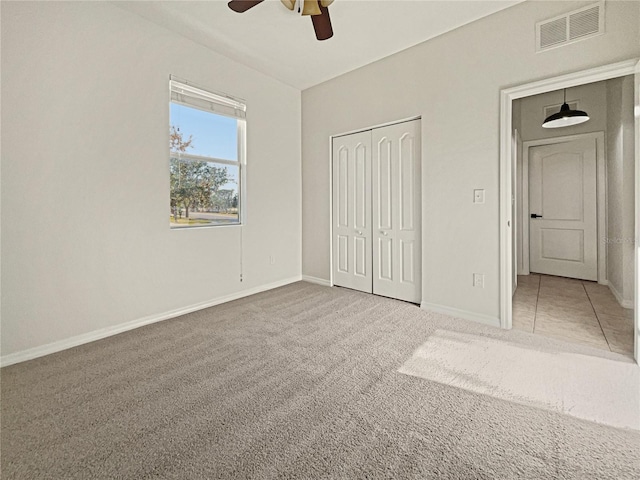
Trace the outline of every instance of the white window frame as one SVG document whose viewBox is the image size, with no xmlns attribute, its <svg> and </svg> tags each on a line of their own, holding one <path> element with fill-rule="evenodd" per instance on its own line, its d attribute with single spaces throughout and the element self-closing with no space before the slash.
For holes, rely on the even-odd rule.
<svg viewBox="0 0 640 480">
<path fill-rule="evenodd" d="M 175 227 L 170 226 L 170 230 L 187 230 L 195 228 L 226 227 L 243 226 L 246 222 L 246 102 L 241 99 L 220 93 L 215 93 L 209 89 L 201 87 L 170 74 L 169 88 L 170 98 L 170 104 L 174 103 L 203 111 L 236 119 L 237 123 L 237 161 L 213 157 L 190 154 L 186 152 L 174 152 L 169 149 L 169 159 L 177 158 L 181 161 L 188 161 L 214 163 L 238 167 L 238 221 L 234 223 L 215 223 L 204 225 L 198 225 Z"/>
</svg>

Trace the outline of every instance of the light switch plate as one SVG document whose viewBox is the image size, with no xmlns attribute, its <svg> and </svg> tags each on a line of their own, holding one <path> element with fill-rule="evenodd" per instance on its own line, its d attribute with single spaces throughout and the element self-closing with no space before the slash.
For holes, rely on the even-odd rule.
<svg viewBox="0 0 640 480">
<path fill-rule="evenodd" d="M 474 200 L 473 200 L 475 204 L 484 204 L 485 202 L 485 190 L 483 189 L 475 189 L 474 192 Z"/>
</svg>

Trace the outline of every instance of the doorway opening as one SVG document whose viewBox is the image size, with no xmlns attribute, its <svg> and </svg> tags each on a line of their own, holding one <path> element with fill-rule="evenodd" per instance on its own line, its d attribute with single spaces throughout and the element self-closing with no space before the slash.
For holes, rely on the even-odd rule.
<svg viewBox="0 0 640 480">
<path fill-rule="evenodd" d="M 638 142 L 638 62 L 633 60 L 509 89 L 502 91 L 501 135 L 501 325 L 591 346 L 638 358 L 638 226 L 635 220 L 639 211 L 638 186 L 640 182 Z M 591 121 L 578 125 L 559 129 L 542 129 L 542 123 L 547 114 L 562 103 L 565 87 L 567 98 L 589 113 Z"/>
</svg>

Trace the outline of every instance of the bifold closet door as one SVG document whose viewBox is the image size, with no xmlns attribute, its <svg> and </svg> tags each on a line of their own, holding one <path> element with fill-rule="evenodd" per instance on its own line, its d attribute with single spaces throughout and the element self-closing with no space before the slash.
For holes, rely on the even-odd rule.
<svg viewBox="0 0 640 480">
<path fill-rule="evenodd" d="M 332 146 L 333 171 L 333 284 L 366 292 L 372 293 L 372 257 L 371 168 L 371 131 L 357 133 L 334 138 Z"/>
<path fill-rule="evenodd" d="M 421 301 L 421 226 L 420 121 L 416 120 L 334 138 L 332 147 L 333 191 L 333 281 L 336 285 L 416 303 Z"/>
<path fill-rule="evenodd" d="M 373 293 L 416 303 L 421 302 L 421 230 L 420 119 L 374 129 L 372 133 L 372 189 L 373 237 Z"/>
</svg>

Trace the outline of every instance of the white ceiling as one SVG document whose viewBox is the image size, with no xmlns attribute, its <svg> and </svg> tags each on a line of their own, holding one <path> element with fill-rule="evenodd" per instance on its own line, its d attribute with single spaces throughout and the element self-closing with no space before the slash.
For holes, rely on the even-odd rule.
<svg viewBox="0 0 640 480">
<path fill-rule="evenodd" d="M 228 9 L 226 0 L 204 1 L 119 1 L 114 4 L 174 31 L 217 52 L 302 90 L 330 79 L 518 3 L 524 0 L 450 0 L 442 1 L 418 0 L 337 0 L 329 7 L 334 33 L 333 38 L 321 42 L 316 40 L 310 18 L 300 16 L 286 9 L 279 0 L 268 0 L 240 15 Z"/>
</svg>

